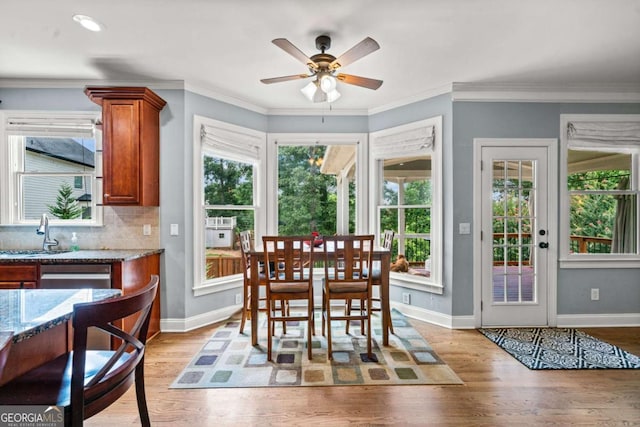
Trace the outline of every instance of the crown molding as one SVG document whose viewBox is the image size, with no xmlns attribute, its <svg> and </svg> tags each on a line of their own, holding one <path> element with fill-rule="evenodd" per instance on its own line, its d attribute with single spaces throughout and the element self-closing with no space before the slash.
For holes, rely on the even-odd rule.
<svg viewBox="0 0 640 427">
<path fill-rule="evenodd" d="M 372 108 L 368 110 L 368 115 L 372 115 L 405 106 L 441 95 L 452 92 L 452 85 L 449 84 L 431 89 L 427 91 L 424 91 L 398 101 L 381 106 Z"/>
<path fill-rule="evenodd" d="M 142 86 L 157 90 L 184 89 L 184 82 L 179 80 L 143 80 L 137 81 L 133 80 L 111 80 L 89 79 L 0 79 L 0 88 L 42 89 L 48 89 L 83 88 L 86 86 Z"/>
<path fill-rule="evenodd" d="M 218 89 L 207 88 L 187 82 L 185 83 L 184 89 L 191 92 L 222 102 L 264 115 L 268 115 L 268 110 L 251 102 L 233 96 Z"/>
<path fill-rule="evenodd" d="M 572 84 L 558 85 L 511 83 L 462 83 L 454 82 L 452 86 L 452 101 L 489 102 L 567 102 L 580 103 L 584 102 L 595 103 L 633 103 L 640 102 L 640 83 L 612 84 Z"/>
</svg>

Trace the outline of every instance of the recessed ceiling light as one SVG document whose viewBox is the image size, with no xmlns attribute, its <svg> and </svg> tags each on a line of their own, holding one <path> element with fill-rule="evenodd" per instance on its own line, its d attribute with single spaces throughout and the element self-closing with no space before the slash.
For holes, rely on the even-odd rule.
<svg viewBox="0 0 640 427">
<path fill-rule="evenodd" d="M 89 16 L 77 14 L 73 16 L 73 20 L 77 22 L 81 25 L 86 29 L 95 32 L 103 31 L 101 30 L 105 27 L 93 18 Z"/>
</svg>

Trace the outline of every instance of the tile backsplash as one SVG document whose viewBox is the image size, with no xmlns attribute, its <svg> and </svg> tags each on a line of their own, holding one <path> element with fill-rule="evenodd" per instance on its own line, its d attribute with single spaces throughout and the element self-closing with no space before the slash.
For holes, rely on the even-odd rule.
<svg viewBox="0 0 640 427">
<path fill-rule="evenodd" d="M 155 249 L 160 248 L 159 225 L 159 207 L 104 207 L 104 225 L 100 227 L 58 227 L 54 224 L 50 225 L 50 237 L 59 240 L 59 245 L 51 249 L 69 250 L 72 232 L 76 232 L 80 249 Z M 0 227 L 0 249 L 38 249 L 42 247 L 43 236 L 37 235 L 35 231 L 36 225 L 32 228 L 20 226 L 21 227 Z M 150 224 L 152 233 L 146 237 L 143 233 L 143 224 Z"/>
</svg>

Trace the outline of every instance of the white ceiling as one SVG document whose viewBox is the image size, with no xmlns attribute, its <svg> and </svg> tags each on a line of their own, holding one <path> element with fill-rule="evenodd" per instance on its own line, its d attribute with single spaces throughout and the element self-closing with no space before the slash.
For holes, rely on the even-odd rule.
<svg viewBox="0 0 640 427">
<path fill-rule="evenodd" d="M 640 88 L 640 0 L 361 0 L 180 0 L 2 0 L 0 7 L 0 84 L 15 79 L 49 79 L 148 82 L 161 80 L 184 81 L 187 88 L 265 112 L 288 111 L 328 111 L 328 104 L 311 104 L 300 92 L 307 79 L 266 85 L 259 79 L 307 72 L 304 65 L 270 42 L 275 38 L 286 38 L 309 56 L 316 54 L 315 36 L 326 33 L 332 37 L 331 55 L 338 56 L 369 35 L 380 44 L 381 49 L 341 69 L 345 73 L 385 80 L 381 88 L 376 91 L 340 83 L 341 98 L 330 106 L 337 112 L 381 110 L 449 91 L 453 82 L 528 84 L 562 87 L 569 85 L 629 85 Z M 103 33 L 90 33 L 70 18 L 77 13 L 93 16 L 107 27 Z"/>
</svg>

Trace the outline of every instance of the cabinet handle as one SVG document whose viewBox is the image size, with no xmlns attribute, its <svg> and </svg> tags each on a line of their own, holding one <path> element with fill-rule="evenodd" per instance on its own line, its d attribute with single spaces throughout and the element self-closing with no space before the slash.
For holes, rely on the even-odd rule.
<svg viewBox="0 0 640 427">
<path fill-rule="evenodd" d="M 110 194 L 106 193 L 102 196 L 105 198 L 111 197 L 110 196 Z"/>
</svg>

